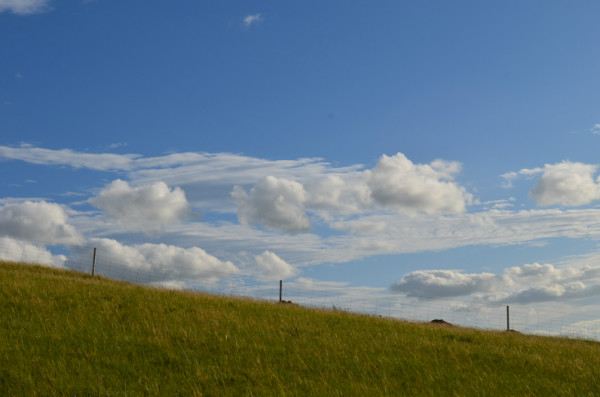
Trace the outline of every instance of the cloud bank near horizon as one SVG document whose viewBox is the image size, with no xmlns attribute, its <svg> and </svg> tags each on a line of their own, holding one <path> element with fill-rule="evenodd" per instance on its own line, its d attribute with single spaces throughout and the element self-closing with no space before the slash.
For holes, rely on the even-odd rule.
<svg viewBox="0 0 600 397">
<path fill-rule="evenodd" d="M 600 210 L 593 208 L 554 208 L 513 210 L 516 199 L 499 199 L 480 206 L 474 196 L 457 180 L 463 166 L 458 162 L 439 160 L 421 164 L 414 163 L 403 154 L 382 155 L 371 169 L 360 165 L 333 167 L 322 159 L 268 160 L 227 153 L 173 153 L 156 157 L 145 157 L 133 154 L 83 153 L 70 150 L 53 150 L 23 145 L 17 147 L 0 146 L 0 160 L 19 160 L 43 166 L 65 166 L 118 174 L 119 178 L 89 193 L 91 197 L 70 206 L 41 200 L 4 199 L 0 204 L 0 225 L 7 236 L 59 244 L 84 244 L 96 239 L 107 247 L 158 263 L 159 269 L 169 269 L 169 261 L 182 260 L 192 274 L 207 274 L 197 269 L 227 269 L 224 274 L 287 278 L 299 276 L 302 267 L 361 260 L 376 255 L 437 251 L 472 245 L 543 244 L 544 240 L 557 237 L 590 238 L 600 235 Z M 523 277 L 510 273 L 499 275 L 441 270 L 423 270 L 405 276 L 392 287 L 395 292 L 419 299 L 472 296 L 499 302 L 514 300 L 533 302 L 546 299 L 574 299 L 595 294 L 595 285 L 582 278 L 565 281 L 545 279 L 544 283 L 525 286 Z M 508 181 L 523 176 L 538 176 L 530 194 L 540 206 L 561 205 L 568 207 L 588 205 L 599 199 L 595 164 L 562 162 L 503 175 Z M 170 243 L 144 246 L 148 230 Z M 207 221 L 190 218 L 192 211 L 201 208 L 213 212 Z M 170 271 L 164 270 L 154 282 L 179 283 Z M 78 211 L 74 209 L 89 203 L 103 211 L 107 218 L 98 216 L 98 211 Z M 499 285 L 508 287 L 507 280 L 512 280 L 511 294 L 500 295 Z M 194 250 L 203 263 L 188 262 L 189 250 Z M 126 265 L 134 269 L 141 258 Z"/>
<path fill-rule="evenodd" d="M 578 266 L 573 264 L 557 267 L 551 264 L 532 263 L 506 268 L 501 276 L 490 273 L 467 273 L 457 270 L 430 270 L 416 271 L 406 274 L 397 282 L 389 286 L 392 292 L 420 299 L 441 299 L 465 297 L 471 297 L 477 302 L 496 305 L 513 303 L 526 304 L 559 301 L 571 301 L 600 296 L 600 266 Z"/>
</svg>

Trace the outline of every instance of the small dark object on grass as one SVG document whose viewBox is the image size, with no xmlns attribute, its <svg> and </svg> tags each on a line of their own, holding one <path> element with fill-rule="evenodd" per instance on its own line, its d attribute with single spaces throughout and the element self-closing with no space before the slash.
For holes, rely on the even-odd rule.
<svg viewBox="0 0 600 397">
<path fill-rule="evenodd" d="M 441 325 L 451 326 L 453 325 L 447 322 L 442 319 L 435 319 L 431 321 L 431 323 Z"/>
</svg>

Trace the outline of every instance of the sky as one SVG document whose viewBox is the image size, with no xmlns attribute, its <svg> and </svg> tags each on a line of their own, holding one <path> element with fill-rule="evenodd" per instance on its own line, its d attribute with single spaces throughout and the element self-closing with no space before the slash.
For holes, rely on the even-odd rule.
<svg viewBox="0 0 600 397">
<path fill-rule="evenodd" d="M 551 1 L 380 1 L 232 2 L 228 1 L 0 0 L 0 245 L 18 245 L 62 268 L 71 266 L 65 257 L 51 250 L 52 246 L 95 247 L 123 258 L 123 267 L 151 266 L 152 282 L 191 287 L 203 281 L 239 277 L 383 292 L 412 301 L 458 301 L 490 305 L 547 304 L 582 313 L 600 309 L 600 98 L 599 3 Z"/>
</svg>

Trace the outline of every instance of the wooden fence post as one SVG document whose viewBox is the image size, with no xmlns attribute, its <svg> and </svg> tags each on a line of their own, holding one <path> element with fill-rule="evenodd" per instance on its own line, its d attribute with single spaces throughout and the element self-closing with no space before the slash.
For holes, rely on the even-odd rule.
<svg viewBox="0 0 600 397">
<path fill-rule="evenodd" d="M 92 272 L 92 276 L 93 278 L 95 273 L 96 257 L 96 248 L 94 248 L 93 253 L 93 261 Z"/>
<path fill-rule="evenodd" d="M 280 280 L 279 287 L 279 303 L 282 303 L 282 280 Z"/>
<path fill-rule="evenodd" d="M 509 312 L 509 307 L 507 304 L 506 308 L 507 322 L 507 331 L 510 331 L 510 327 Z"/>
</svg>

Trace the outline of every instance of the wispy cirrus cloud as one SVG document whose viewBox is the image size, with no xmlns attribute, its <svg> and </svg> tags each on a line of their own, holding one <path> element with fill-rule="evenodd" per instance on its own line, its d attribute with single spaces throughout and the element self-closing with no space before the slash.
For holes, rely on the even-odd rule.
<svg viewBox="0 0 600 397">
<path fill-rule="evenodd" d="M 361 164 L 344 167 L 333 167 L 321 158 L 304 158 L 293 160 L 270 160 L 230 153 L 203 153 L 194 152 L 174 153 L 153 157 L 146 157 L 136 154 L 92 153 L 76 151 L 69 149 L 50 149 L 38 147 L 28 144 L 22 144 L 16 147 L 0 145 L 0 161 L 17 160 L 24 161 L 32 164 L 62 166 L 112 172 L 128 172 L 131 178 L 143 182 L 163 181 L 171 185 L 180 185 L 197 182 L 227 184 L 253 184 L 268 175 L 279 177 L 309 178 L 332 172 L 348 173 L 362 168 Z"/>
<path fill-rule="evenodd" d="M 85 168 L 102 171 L 107 171 L 130 170 L 134 168 L 135 160 L 142 156 L 132 154 L 124 155 L 105 153 L 97 154 L 93 153 L 77 152 L 70 149 L 64 149 L 56 150 L 37 147 L 27 144 L 23 144 L 19 146 L 13 147 L 0 145 L 0 160 L 19 160 L 34 164 L 43 165 L 64 165 L 76 168 Z"/>
<path fill-rule="evenodd" d="M 243 25 L 246 29 L 252 26 L 260 23 L 263 21 L 263 17 L 261 13 L 258 13 L 254 14 L 248 15 L 243 18 Z"/>
<path fill-rule="evenodd" d="M 518 178 L 522 176 L 529 178 L 543 172 L 543 168 L 534 168 L 532 169 L 522 169 L 518 171 L 513 171 L 500 175 L 504 179 L 503 188 L 513 188 L 513 181 Z"/>
<path fill-rule="evenodd" d="M 239 199 L 243 194 L 243 187 L 261 186 L 267 177 L 299 183 L 307 193 L 300 206 L 290 206 L 302 211 L 311 210 L 327 217 L 329 212 L 340 213 L 359 213 L 379 208 L 403 212 L 448 213 L 463 212 L 473 197 L 452 179 L 460 170 L 460 163 L 437 160 L 429 164 L 415 164 L 401 153 L 391 156 L 382 156 L 374 169 L 364 171 L 362 165 L 358 164 L 345 167 L 334 167 L 318 158 L 290 160 L 267 160 L 229 153 L 175 153 L 154 157 L 145 157 L 135 154 L 91 153 L 79 152 L 68 149 L 54 150 L 24 144 L 18 147 L 0 146 L 0 160 L 19 160 L 42 165 L 59 165 L 111 172 L 125 172 L 138 183 L 162 182 L 177 186 L 206 186 L 199 194 L 215 203 L 225 197 L 227 201 L 234 186 L 239 186 L 235 194 L 239 203 L 248 203 Z M 245 206 L 241 214 L 258 213 L 259 198 L 255 197 L 253 208 Z M 282 230 L 306 230 L 308 225 L 305 221 L 302 227 L 279 225 Z M 207 197 L 211 194 L 221 194 L 221 198 Z M 259 223 L 261 217 L 254 217 Z M 280 204 L 285 207 L 285 201 Z"/>
<path fill-rule="evenodd" d="M 50 5 L 51 0 L 0 0 L 0 13 L 7 11 L 17 15 L 28 15 L 45 12 L 50 9 Z"/>
<path fill-rule="evenodd" d="M 88 236 L 112 236 L 143 229 L 139 220 L 159 219 L 161 238 L 181 246 L 198 245 L 212 252 L 225 252 L 229 259 L 236 261 L 236 252 L 245 251 L 257 256 L 267 250 L 297 266 L 307 266 L 325 263 L 341 263 L 382 254 L 399 254 L 441 250 L 472 245 L 540 244 L 553 237 L 588 238 L 600 235 L 600 210 L 592 208 L 563 210 L 558 208 L 521 211 L 507 209 L 515 200 L 495 200 L 482 211 L 472 212 L 468 205 L 471 197 L 455 179 L 461 164 L 439 160 L 426 164 L 414 164 L 402 154 L 383 156 L 375 167 L 366 171 L 362 165 L 334 167 L 320 159 L 269 160 L 228 153 L 171 153 L 163 156 L 147 157 L 131 154 L 86 153 L 67 150 L 52 150 L 23 145 L 19 147 L 0 146 L 0 157 L 4 160 L 17 159 L 43 165 L 59 165 L 100 170 L 128 176 L 124 192 L 105 186 L 103 191 L 112 193 L 105 211 L 123 222 L 106 222 L 96 213 L 75 213 L 68 221 Z M 178 210 L 187 208 L 212 211 L 211 220 L 188 223 Z M 520 175 L 544 174 L 545 168 L 521 171 Z M 134 216 L 147 210 L 162 215 Z M 391 201 L 380 199 L 386 189 Z M 214 221 L 216 211 L 226 217 Z M 427 193 L 433 196 L 423 201 L 419 198 Z M 121 215 L 117 208 L 131 208 Z M 141 194 L 142 187 L 153 194 Z M 373 190 L 378 190 L 379 200 L 375 199 Z M 178 186 L 181 194 L 168 187 Z M 258 223 L 265 228 L 247 227 Z M 237 222 L 229 216 L 238 213 Z M 377 169 L 382 160 L 386 167 Z M 144 236 L 136 236 L 133 241 L 139 241 Z"/>
</svg>

